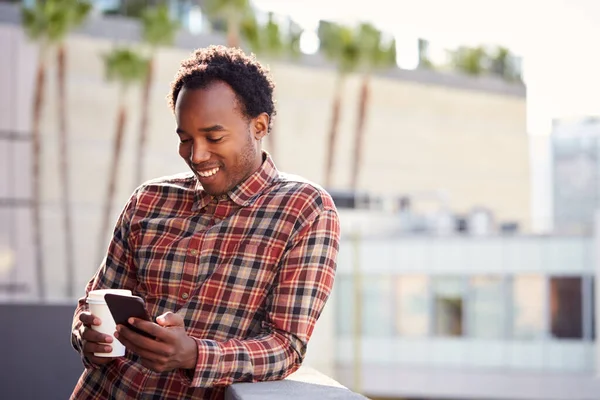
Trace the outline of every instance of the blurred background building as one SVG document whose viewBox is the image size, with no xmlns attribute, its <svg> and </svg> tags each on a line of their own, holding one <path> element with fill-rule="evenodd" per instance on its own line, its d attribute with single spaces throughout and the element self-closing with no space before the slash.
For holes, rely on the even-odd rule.
<svg viewBox="0 0 600 400">
<path fill-rule="evenodd" d="M 28 22 L 19 6 L 35 7 L 36 1 L 0 2 L 0 114 L 0 303 L 73 304 L 98 266 L 117 215 L 132 191 L 146 179 L 186 170 L 176 151 L 175 123 L 164 99 L 180 61 L 196 48 L 214 44 L 241 45 L 269 65 L 275 78 L 278 110 L 274 131 L 265 144 L 280 170 L 302 175 L 328 188 L 340 211 L 343 237 L 334 292 L 316 328 L 306 363 L 373 399 L 588 400 L 600 398 L 596 297 L 598 226 L 594 218 L 598 202 L 598 121 L 591 110 L 575 101 L 567 113 L 590 117 L 567 117 L 548 105 L 548 92 L 564 86 L 561 82 L 541 84 L 541 73 L 523 75 L 527 59 L 504 46 L 475 44 L 479 38 L 449 46 L 424 38 L 399 35 L 383 28 L 332 18 L 336 10 L 323 3 L 322 14 L 308 24 L 301 5 L 290 1 L 287 15 L 279 2 L 257 1 L 232 11 L 230 1 L 177 1 L 105 0 L 92 2 L 81 21 L 65 20 L 70 29 L 51 37 L 44 31 L 45 23 Z M 523 4 L 522 13 L 508 12 L 518 27 L 531 4 Z M 465 6 L 462 1 L 437 3 L 437 11 Z M 552 114 L 555 123 L 542 129 L 541 111 Z M 411 24 L 398 14 L 397 24 Z M 40 69 L 45 73 L 40 93 Z M 574 75 L 569 88 L 579 85 Z"/>
<path fill-rule="evenodd" d="M 552 148 L 554 224 L 555 231 L 567 234 L 592 234 L 594 227 L 594 214 L 600 203 L 600 152 L 600 120 L 596 117 L 590 117 L 555 121 L 552 133 Z"/>
</svg>

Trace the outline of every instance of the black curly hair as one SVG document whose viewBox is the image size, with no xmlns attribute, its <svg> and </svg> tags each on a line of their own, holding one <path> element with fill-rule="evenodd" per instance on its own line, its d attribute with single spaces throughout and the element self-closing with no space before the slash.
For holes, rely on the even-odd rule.
<svg viewBox="0 0 600 400">
<path fill-rule="evenodd" d="M 228 84 L 236 93 L 242 113 L 250 119 L 255 117 L 264 112 L 269 115 L 269 133 L 272 127 L 272 121 L 276 113 L 273 96 L 274 84 L 268 69 L 260 64 L 253 55 L 249 56 L 237 48 L 211 45 L 205 48 L 198 49 L 188 58 L 182 61 L 180 66 L 171 85 L 171 91 L 167 97 L 170 108 L 174 111 L 178 95 L 182 88 L 193 89 L 205 88 L 215 81 L 222 81 Z"/>
</svg>

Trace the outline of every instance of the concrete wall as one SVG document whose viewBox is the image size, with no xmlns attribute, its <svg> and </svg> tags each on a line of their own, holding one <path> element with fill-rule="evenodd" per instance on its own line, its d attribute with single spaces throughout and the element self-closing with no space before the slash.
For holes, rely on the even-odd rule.
<svg viewBox="0 0 600 400">
<path fill-rule="evenodd" d="M 0 304 L 0 318 L 3 322 L 0 331 L 0 354 L 2 354 L 2 363 L 0 377 L 0 399 L 36 399 L 61 400 L 68 399 L 83 369 L 79 355 L 70 346 L 70 330 L 75 304 L 53 306 L 13 304 Z"/>
</svg>

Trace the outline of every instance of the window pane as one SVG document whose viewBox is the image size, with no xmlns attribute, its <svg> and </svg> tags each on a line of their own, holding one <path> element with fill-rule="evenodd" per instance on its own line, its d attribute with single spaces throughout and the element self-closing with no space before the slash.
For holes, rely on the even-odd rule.
<svg viewBox="0 0 600 400">
<path fill-rule="evenodd" d="M 434 283 L 433 287 L 435 306 L 435 334 L 439 336 L 463 336 L 463 308 L 464 290 L 463 279 L 458 277 L 441 277 L 439 278 L 434 278 Z"/>
<path fill-rule="evenodd" d="M 338 275 L 335 280 L 334 289 L 336 296 L 336 330 L 338 335 L 343 336 L 348 336 L 352 334 L 353 329 L 355 308 L 354 299 L 355 298 L 352 277 L 345 275 Z"/>
<path fill-rule="evenodd" d="M 405 276 L 399 277 L 396 281 L 396 330 L 398 334 L 405 336 L 424 336 L 428 335 L 429 319 L 428 286 L 429 282 L 427 276 L 415 275 L 417 276 Z"/>
<path fill-rule="evenodd" d="M 477 338 L 495 339 L 503 337 L 506 321 L 506 313 L 502 278 L 498 277 L 493 277 L 480 276 L 471 278 L 471 288 L 469 324 L 470 335 Z"/>
<path fill-rule="evenodd" d="M 544 278 L 537 275 L 522 275 L 520 276 L 515 276 L 513 282 L 513 312 L 512 337 L 520 339 L 529 339 L 542 337 L 544 333 L 544 303 L 545 299 Z"/>
<path fill-rule="evenodd" d="M 551 321 L 551 333 L 554 337 L 563 338 L 579 339 L 583 338 L 582 298 L 582 281 L 581 277 L 555 277 L 550 279 L 550 299 Z"/>
<path fill-rule="evenodd" d="M 391 336 L 393 331 L 392 325 L 393 321 L 391 289 L 391 281 L 389 277 L 368 276 L 362 278 L 363 296 L 362 300 L 363 304 L 362 313 L 362 331 L 365 336 Z"/>
</svg>

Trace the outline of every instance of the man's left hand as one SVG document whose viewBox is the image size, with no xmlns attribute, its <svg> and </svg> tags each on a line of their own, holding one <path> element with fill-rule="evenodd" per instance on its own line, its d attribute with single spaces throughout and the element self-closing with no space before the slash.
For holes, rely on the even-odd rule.
<svg viewBox="0 0 600 400">
<path fill-rule="evenodd" d="M 128 322 L 137 328 L 154 336 L 156 340 L 144 336 L 136 333 L 122 325 L 118 325 L 115 336 L 126 348 L 139 356 L 143 366 L 156 372 L 165 372 L 180 368 L 185 369 L 195 369 L 197 358 L 197 345 L 195 340 L 186 334 L 183 318 L 176 314 L 169 312 L 158 317 L 155 323 L 131 317 Z"/>
</svg>

